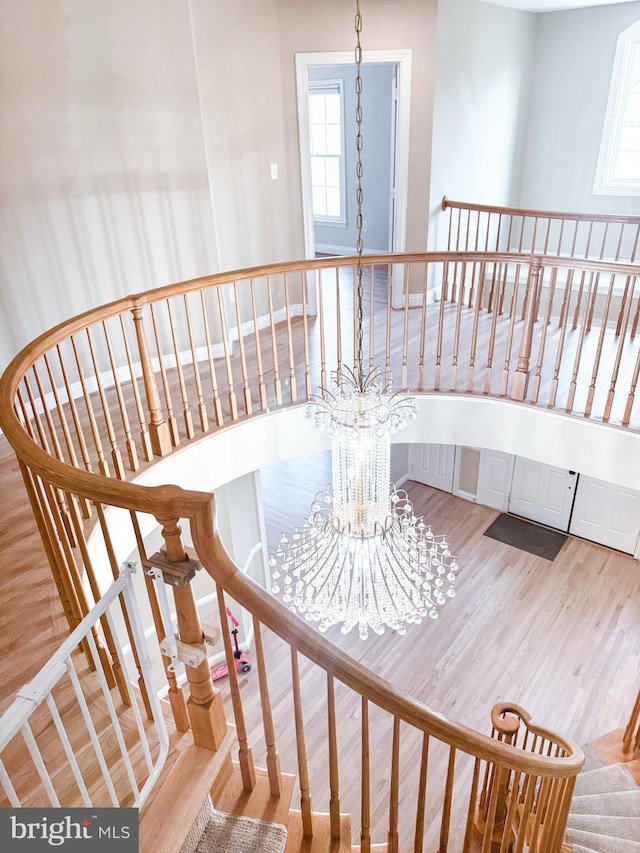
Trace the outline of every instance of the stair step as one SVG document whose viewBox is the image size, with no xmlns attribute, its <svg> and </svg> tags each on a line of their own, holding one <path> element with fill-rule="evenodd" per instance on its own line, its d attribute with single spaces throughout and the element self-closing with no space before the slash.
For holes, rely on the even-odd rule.
<svg viewBox="0 0 640 853">
<path fill-rule="evenodd" d="M 640 790 L 627 790 L 617 792 L 598 794 L 583 795 L 573 798 L 571 806 L 571 815 L 589 814 L 594 815 L 637 817 L 640 813 Z"/>
<path fill-rule="evenodd" d="M 637 790 L 637 785 L 628 770 L 621 764 L 615 764 L 580 773 L 577 778 L 573 797 L 592 794 L 600 794 L 630 790 Z"/>
<path fill-rule="evenodd" d="M 576 845 L 580 845 L 590 851 L 597 851 L 597 853 L 638 853 L 640 846 L 638 841 L 622 839 L 612 836 L 578 830 L 567 830 L 567 838 L 570 843 L 574 845 L 574 852 L 576 849 Z"/>
<path fill-rule="evenodd" d="M 640 822 L 639 811 L 633 816 L 612 816 L 596 814 L 570 814 L 566 830 L 578 830 L 591 832 L 597 834 L 606 835 L 640 842 Z"/>
<path fill-rule="evenodd" d="M 289 814 L 288 835 L 285 853 L 338 853 L 352 853 L 351 838 L 351 825 L 350 816 L 346 814 L 341 815 L 340 839 L 331 839 L 330 818 L 329 814 L 314 812 L 312 817 L 313 831 L 313 837 L 307 837 L 303 836 L 302 817 L 301 812 L 292 809 Z"/>
<path fill-rule="evenodd" d="M 142 807 L 140 819 L 140 853 L 174 853 L 179 850 L 212 786 L 218 777 L 228 775 L 231 770 L 229 751 L 235 742 L 235 729 L 230 728 L 217 752 L 193 745 L 182 751 L 163 779 L 162 775 L 154 790 L 156 794 Z"/>
<path fill-rule="evenodd" d="M 240 815 L 287 826 L 291 798 L 296 779 L 293 775 L 281 774 L 281 797 L 272 797 L 267 771 L 261 768 L 255 768 L 255 776 L 256 782 L 253 790 L 248 793 L 244 791 L 241 773 L 239 765 L 234 760 L 232 773 L 221 793 L 212 795 L 216 810 L 230 814 Z"/>
</svg>

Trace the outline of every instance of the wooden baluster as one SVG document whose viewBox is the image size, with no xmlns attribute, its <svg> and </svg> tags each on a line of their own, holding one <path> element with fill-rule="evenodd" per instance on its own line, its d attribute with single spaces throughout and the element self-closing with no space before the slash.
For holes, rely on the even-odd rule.
<svg viewBox="0 0 640 853">
<path fill-rule="evenodd" d="M 545 778 L 541 780 L 538 790 L 534 809 L 533 824 L 529 826 L 531 834 L 529 843 L 530 849 L 534 850 L 539 849 L 550 849 L 544 845 L 544 826 L 547 815 L 547 807 L 551 794 L 552 780 Z"/>
<path fill-rule="evenodd" d="M 623 736 L 623 744 L 622 748 L 624 753 L 631 751 L 635 733 L 638 726 L 636 741 L 633 748 L 638 748 L 640 739 L 640 728 L 638 724 L 640 720 L 640 691 L 639 691 L 628 723 Z"/>
<path fill-rule="evenodd" d="M 172 445 L 176 447 L 180 445 L 180 434 L 174 412 L 171 390 L 165 365 L 165 355 L 156 315 L 158 306 L 151 302 L 150 309 L 159 368 L 163 389 L 167 414 L 167 423 Z"/>
<path fill-rule="evenodd" d="M 63 459 L 62 451 L 47 402 L 37 369 L 37 365 L 33 365 L 31 371 L 37 387 L 40 400 L 40 405 L 45 419 L 53 448 L 55 456 L 59 459 Z M 60 517 L 72 547 L 76 545 L 68 507 L 63 492 L 55 487 L 54 492 L 57 499 Z M 36 403 L 26 376 L 24 385 L 27 391 L 34 416 L 34 420 L 40 439 L 40 443 L 47 453 L 51 453 L 48 440 L 37 415 Z"/>
<path fill-rule="evenodd" d="M 309 776 L 304 729 L 303 706 L 301 692 L 297 651 L 292 647 L 291 652 L 292 687 L 293 695 L 298 769 L 298 777 L 300 792 L 300 796 L 303 836 L 308 837 L 313 836 L 312 808 L 309 787 Z"/>
<path fill-rule="evenodd" d="M 126 477 L 118 444 L 111 416 L 110 407 L 106 397 L 100 369 L 98 363 L 93 342 L 89 328 L 86 328 L 86 333 L 88 345 L 93 367 L 95 379 L 102 408 L 104 422 L 107 432 L 108 439 L 111 446 L 111 458 L 117 478 L 124 480 Z"/>
<path fill-rule="evenodd" d="M 399 811 L 399 784 L 400 762 L 400 719 L 394 716 L 391 772 L 389 808 L 389 818 L 388 841 L 387 847 L 388 853 L 399 853 L 398 825 Z"/>
<path fill-rule="evenodd" d="M 236 326 L 238 338 L 241 371 L 243 386 L 243 394 L 246 414 L 251 415 L 253 411 L 245 351 L 245 347 L 243 327 L 240 312 L 240 301 L 238 297 L 237 283 L 234 281 L 232 286 L 233 288 L 233 299 L 235 307 L 236 322 Z"/>
<path fill-rule="evenodd" d="M 478 799 L 478 791 L 481 759 L 476 758 L 474 762 L 474 767 L 471 786 L 463 846 L 463 853 L 471 853 L 473 846 L 473 836 L 475 812 Z M 421 849 L 415 853 L 422 853 Z"/>
<path fill-rule="evenodd" d="M 403 323 L 402 356 L 401 389 L 406 392 L 408 389 L 408 357 L 409 335 L 408 329 L 409 319 L 409 264 L 404 264 L 404 279 L 403 283 L 404 295 L 404 303 L 403 310 L 404 314 Z"/>
<path fill-rule="evenodd" d="M 467 267 L 466 263 L 461 264 L 462 269 L 459 298 L 457 302 L 456 316 L 453 345 L 450 385 L 450 389 L 453 391 L 457 390 L 457 374 L 458 358 L 461 334 L 461 315 L 464 299 L 464 290 Z"/>
<path fill-rule="evenodd" d="M 480 314 L 482 307 L 484 288 L 485 272 L 486 270 L 484 261 L 480 265 L 480 274 L 473 320 L 470 350 L 468 375 L 467 384 L 467 391 L 473 391 L 474 378 L 476 354 L 478 337 L 478 327 Z M 475 277 L 475 262 L 473 265 Z"/>
<path fill-rule="evenodd" d="M 520 283 L 520 275 L 522 266 L 519 262 L 516 266 L 516 273 L 510 305 L 509 320 L 509 325 L 505 353 L 505 358 L 500 395 L 505 397 L 507 392 L 510 368 L 510 356 L 512 348 L 516 317 L 516 308 Z M 505 264 L 505 283 L 507 274 L 508 264 Z"/>
<path fill-rule="evenodd" d="M 574 362 L 565 411 L 569 412 L 573 410 L 573 406 L 575 395 L 577 388 L 577 379 L 579 371 L 585 335 L 587 330 L 587 317 L 589 304 L 593 287 L 593 280 L 589 285 L 588 296 L 583 313 L 583 320 L 580 330 L 574 358 Z M 597 288 L 597 277 L 596 279 L 596 290 Z"/>
<path fill-rule="evenodd" d="M 440 387 L 442 360 L 445 312 L 445 299 L 441 297 L 440 301 L 435 359 L 434 390 L 439 391 Z M 443 278 L 446 282 L 449 266 L 449 262 L 443 263 Z"/>
<path fill-rule="evenodd" d="M 391 348 L 392 334 L 391 330 L 392 316 L 393 311 L 392 306 L 392 286 L 388 286 L 387 291 L 386 314 L 385 343 L 385 378 L 387 382 L 391 382 L 392 375 L 391 366 Z M 388 264 L 387 269 L 388 281 L 392 283 L 393 265 Z"/>
<path fill-rule="evenodd" d="M 340 303 L 340 283 L 339 279 L 340 273 L 340 268 L 335 268 L 335 289 L 336 311 L 336 347 L 337 373 L 339 377 L 341 373 L 343 360 L 342 357 L 342 313 Z M 355 282 L 356 276 L 355 268 L 352 269 L 352 281 Z"/>
<path fill-rule="evenodd" d="M 628 325 L 631 307 L 633 300 L 634 292 L 637 279 L 634 277 L 627 277 L 625 285 L 625 300 L 623 309 L 618 319 L 618 323 L 616 332 L 619 337 L 619 339 L 611 375 L 610 385 L 605 405 L 603 416 L 603 421 L 608 421 L 610 417 L 614 399 L 617 381 L 622 360 L 623 353 L 625 346 L 625 336 Z"/>
<path fill-rule="evenodd" d="M 323 283 L 324 276 L 321 273 L 319 277 L 318 292 L 318 308 L 319 330 L 320 356 L 320 386 L 327 389 L 326 349 L 324 315 L 325 305 Z"/>
<path fill-rule="evenodd" d="M 607 331 L 607 324 L 616 276 L 613 273 L 611 276 L 601 323 L 600 330 L 592 367 L 592 373 L 591 382 L 588 390 L 587 401 L 585 407 L 585 416 L 589 417 L 591 415 L 596 388 L 596 384 L 602 353 L 605 335 Z M 612 392 L 615 388 L 615 378 L 612 376 Z"/>
<path fill-rule="evenodd" d="M 542 369 L 544 358 L 547 332 L 550 322 L 551 315 L 555 293 L 557 274 L 557 269 L 555 266 L 551 272 L 551 278 L 549 288 L 546 311 L 542 326 L 537 360 L 530 397 L 533 404 L 537 403 L 540 389 Z"/>
<path fill-rule="evenodd" d="M 414 853 L 422 853 L 424 841 L 426 800 L 428 771 L 429 747 L 429 735 L 424 732 L 423 737 L 420 764 L 420 772 L 418 788 L 416 815 L 416 824 L 414 840 Z"/>
<path fill-rule="evenodd" d="M 277 340 L 275 323 L 274 318 L 271 277 L 267 275 L 267 288 L 271 341 L 274 375 L 274 384 L 276 403 L 278 407 L 282 406 L 282 394 L 279 367 L 279 361 L 277 347 Z"/>
<path fill-rule="evenodd" d="M 145 710 L 149 719 L 153 719 L 152 709 L 149 700 L 146 683 L 143 675 L 137 646 L 133 636 L 129 613 L 125 605 L 124 596 L 120 595 L 120 600 L 122 607 L 122 615 L 130 645 L 131 651 L 138 674 L 138 685 Z M 102 537 L 114 580 L 119 577 L 120 569 L 116 557 L 104 510 L 101 503 L 95 503 L 98 520 L 102 533 Z M 121 669 L 117 654 L 114 661 L 114 673 L 120 690 Z M 124 682 L 127 696 L 129 692 L 125 675 L 122 676 Z"/>
<path fill-rule="evenodd" d="M 98 469 L 101 474 L 105 476 L 109 476 L 109 467 L 104 455 L 102 444 L 99 431 L 85 377 L 76 343 L 75 337 L 72 334 L 69 339 L 72 347 L 82 391 L 82 396 L 87 414 L 94 445 L 98 458 Z"/>
<path fill-rule="evenodd" d="M 105 320 L 102 325 L 105 341 L 118 402 L 123 430 L 125 434 L 125 445 L 130 468 L 132 471 L 136 471 L 139 466 L 136 446 L 132 437 L 130 423 L 117 366 L 115 362 L 111 340 Z M 126 478 L 123 472 L 122 480 Z"/>
<path fill-rule="evenodd" d="M 371 821 L 370 786 L 370 760 L 369 737 L 369 723 L 368 700 L 362 695 L 361 706 L 362 710 L 361 727 L 361 846 L 361 853 L 370 853 L 371 847 L 370 827 Z"/>
<path fill-rule="evenodd" d="M 258 384 L 261 410 L 266 411 L 268 407 L 268 403 L 264 375 L 262 352 L 260 340 L 259 327 L 255 294 L 255 285 L 254 280 L 252 277 L 249 281 L 254 337 L 256 356 L 256 365 L 258 377 Z"/>
<path fill-rule="evenodd" d="M 369 339 L 369 361 L 368 368 L 370 372 L 375 367 L 375 286 L 375 276 L 374 267 L 370 266 L 370 316 Z"/>
<path fill-rule="evenodd" d="M 455 761 L 456 751 L 455 747 L 450 747 L 449 752 L 449 758 L 446 782 L 444 796 L 438 853 L 447 853 L 449 840 L 453 788 L 455 768 Z"/>
<path fill-rule="evenodd" d="M 183 294 L 185 316 L 190 347 L 194 381 L 198 403 L 198 409 L 201 432 L 208 432 L 208 419 L 198 364 L 198 360 L 188 302 L 188 294 Z"/>
<path fill-rule="evenodd" d="M 303 273 L 301 273 L 302 312 L 303 332 L 304 359 L 305 367 L 305 392 L 307 401 L 312 394 L 313 390 L 312 384 L 309 342 L 308 313 L 307 276 Z"/>
<path fill-rule="evenodd" d="M 288 275 L 284 272 L 284 284 L 285 306 L 289 368 L 289 387 L 291 403 L 297 402 L 297 383 L 295 371 L 295 362 L 293 341 L 291 319 L 291 308 L 289 296 L 289 286 Z"/>
<path fill-rule="evenodd" d="M 512 853 L 523 853 L 525 845 L 528 841 L 529 837 L 529 818 L 532 813 L 534 806 L 534 799 L 538 780 L 537 776 L 527 775 L 523 786 L 524 794 L 522 801 L 522 807 L 520 821 L 516 837 L 513 843 Z M 528 850 L 532 848 L 527 846 Z"/>
<path fill-rule="evenodd" d="M 151 359 L 149 354 L 143 325 L 142 306 L 138 304 L 132 310 L 133 318 L 144 385 L 149 416 L 149 435 L 153 453 L 157 456 L 166 456 L 171 450 L 171 444 L 168 426 L 162 415 L 159 396 Z M 160 353 L 160 359 L 162 362 L 162 354 Z"/>
<path fill-rule="evenodd" d="M 341 838 L 340 802 L 339 785 L 339 766 L 335 701 L 334 679 L 328 672 L 327 677 L 328 737 L 330 801 L 329 806 L 331 834 L 331 838 L 336 840 Z"/>
<path fill-rule="evenodd" d="M 147 570 L 150 566 L 136 513 L 131 510 L 130 515 L 140 561 L 144 569 L 145 584 L 159 648 L 165 637 L 166 633 L 154 583 Z M 182 689 L 179 685 L 175 672 L 171 666 L 172 662 L 170 658 L 163 655 L 162 661 L 169 689 L 168 696 L 176 730 L 180 732 L 188 732 L 190 725 L 186 702 Z M 151 712 L 148 708 L 148 714 L 151 719 Z"/>
<path fill-rule="evenodd" d="M 530 266 L 527 284 L 527 290 L 525 300 L 523 328 L 519 352 L 518 363 L 513 378 L 511 398 L 518 401 L 523 401 L 526 396 L 529 377 L 529 365 L 537 307 L 542 268 L 540 262 L 533 260 Z"/>
<path fill-rule="evenodd" d="M 232 702 L 236 732 L 239 747 L 238 758 L 244 790 L 248 794 L 254 789 L 256 781 L 252 751 L 249 742 L 235 660 L 230 633 L 223 630 L 223 639 L 228 672 L 229 686 Z M 220 586 L 216 584 L 220 624 L 224 626 L 230 613 L 226 606 L 224 592 Z M 215 691 L 219 699 L 219 692 Z"/>
<path fill-rule="evenodd" d="M 557 344 L 555 363 L 550 388 L 548 407 L 552 409 L 555 405 L 558 391 L 560 370 L 564 353 L 564 343 L 568 322 L 569 311 L 572 292 L 574 270 L 568 270 L 565 283 L 563 301 L 560 313 L 560 332 Z"/>
<path fill-rule="evenodd" d="M 124 316 L 120 315 L 119 319 L 126 358 L 131 382 L 131 386 L 134 398 L 134 402 L 140 428 L 140 434 L 145 461 L 153 461 L 153 452 L 150 435 L 146 423 L 146 417 L 142 403 L 141 396 L 131 354 L 131 350 L 124 322 Z"/>
<path fill-rule="evenodd" d="M 272 711 L 264 653 L 260 623 L 257 615 L 253 614 L 254 639 L 260 694 L 260 701 L 262 712 L 266 751 L 266 761 L 271 797 L 277 797 L 281 796 L 281 785 L 280 762 L 275 742 L 275 734 Z"/>
<path fill-rule="evenodd" d="M 181 529 L 176 518 L 158 518 L 165 543 L 165 552 L 161 551 L 149 558 L 149 563 L 162 570 L 164 578 L 173 588 L 180 642 L 187 644 L 204 645 L 204 637 L 190 580 L 194 575 L 198 564 L 188 558 L 181 537 Z M 227 730 L 221 695 L 213 686 L 209 665 L 206 656 L 196 667 L 186 666 L 186 673 L 190 691 L 187 708 L 195 745 L 216 751 L 220 746 Z"/>
<path fill-rule="evenodd" d="M 204 337 L 207 349 L 207 359 L 209 370 L 209 378 L 211 386 L 213 404 L 217 425 L 222 427 L 224 420 L 220 398 L 219 398 L 217 377 L 213 355 L 213 344 L 211 339 L 209 321 L 205 296 L 205 290 L 200 290 L 201 312 L 204 333 Z"/>
<path fill-rule="evenodd" d="M 488 394 L 491 392 L 492 369 L 495 350 L 497 325 L 499 314 L 499 310 L 494 310 L 492 314 L 491 328 L 488 345 L 487 358 L 484 382 L 483 393 Z M 500 271 L 502 268 L 502 264 L 495 264 L 493 268 L 492 292 L 493 294 L 494 279 L 500 281 L 501 276 Z"/>
<path fill-rule="evenodd" d="M 419 370 L 417 388 L 418 391 L 423 391 L 425 350 L 426 342 L 427 309 L 428 295 L 428 281 L 429 265 L 425 262 L 424 269 L 422 295 L 422 306 L 421 310 L 422 314 L 420 326 L 419 359 Z"/>
<path fill-rule="evenodd" d="M 182 355 L 177 337 L 174 313 L 171 300 L 167 299 L 165 302 L 168 316 L 176 368 L 176 373 L 181 397 L 183 412 L 183 417 L 186 434 L 189 439 L 193 438 L 195 434 L 193 426 L 193 418 L 190 410 L 189 399 L 182 364 Z"/>
</svg>

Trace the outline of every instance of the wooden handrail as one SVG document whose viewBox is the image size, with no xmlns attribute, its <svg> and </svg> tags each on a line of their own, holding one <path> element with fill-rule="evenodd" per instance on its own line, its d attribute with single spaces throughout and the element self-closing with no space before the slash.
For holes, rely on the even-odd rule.
<svg viewBox="0 0 640 853">
<path fill-rule="evenodd" d="M 533 217 L 547 219 L 560 219 L 593 222 L 603 222 L 640 224 L 640 216 L 623 214 L 594 214 L 523 208 L 483 204 L 452 200 L 445 195 L 442 200 L 441 205 L 442 210 L 453 209 L 469 210 L 477 212 L 492 213 L 522 217 Z"/>
<path fill-rule="evenodd" d="M 180 441 L 209 431 L 274 407 L 303 405 L 313 382 L 351 359 L 353 294 L 349 288 L 353 257 L 276 264 L 200 278 L 125 298 L 80 315 L 42 335 L 15 357 L 0 381 L 0 422 L 35 493 L 34 512 L 50 512 L 39 526 L 53 544 L 48 550 L 50 561 L 64 563 L 59 585 L 70 602 L 70 619 L 89 606 L 80 594 L 81 575 L 71 558 L 75 548 L 89 567 L 83 529 L 94 504 L 108 551 L 111 546 L 104 507 L 128 509 L 135 527 L 137 513 L 151 515 L 164 531 L 168 561 L 179 564 L 185 556 L 177 525 L 187 520 L 199 561 L 218 586 L 218 603 L 224 620 L 224 594 L 253 615 L 259 658 L 264 660 L 259 627 L 268 628 L 291 648 L 294 679 L 302 656 L 327 673 L 331 707 L 335 680 L 361 697 L 363 745 L 369 716 L 377 708 L 391 716 L 394 728 L 388 835 L 390 850 L 398 843 L 400 725 L 408 725 L 422 734 L 425 764 L 431 738 L 447 745 L 449 758 L 438 825 L 441 846 L 447 846 L 460 757 L 475 757 L 470 805 L 480 796 L 489 839 L 482 842 L 488 851 L 501 825 L 515 832 L 519 811 L 535 810 L 531 831 L 546 844 L 560 833 L 574 779 L 585 757 L 573 741 L 534 726 L 525 710 L 506 705 L 493 720 L 498 739 L 452 721 L 364 668 L 239 570 L 217 534 L 214 495 L 173 485 L 149 486 L 125 481 L 125 461 L 139 468 L 126 410 L 129 380 L 141 426 L 144 456 L 144 424 L 151 426 L 155 453 L 170 453 Z M 441 372 L 444 391 L 494 395 L 544 406 L 542 378 L 546 372 L 552 395 L 558 395 L 562 376 L 569 391 L 567 410 L 572 411 L 581 362 L 594 352 L 585 369 L 593 390 L 597 384 L 607 335 L 614 336 L 617 355 L 605 411 L 596 411 L 592 389 L 580 416 L 610 418 L 623 343 L 633 342 L 640 315 L 640 294 L 635 293 L 639 265 L 529 253 L 455 251 L 366 257 L 371 277 L 368 354 L 364 358 L 390 372 L 391 366 L 409 393 L 439 390 Z M 224 634 L 245 791 L 254 787 L 253 762 L 229 640 Z M 313 832 L 301 691 L 295 685 L 295 722 L 304 833 Z M 329 748 L 332 837 L 341 833 L 338 754 L 335 739 Z M 190 597 L 177 593 L 176 602 L 185 642 L 200 643 L 202 636 Z M 205 730 L 209 728 L 210 686 L 204 669 L 190 678 L 196 711 Z M 529 737 L 553 744 L 550 755 L 526 748 L 504 728 L 504 715 L 516 714 Z M 279 763 L 273 722 L 268 709 L 263 715 L 272 790 L 278 790 Z M 310 346 L 310 313 L 307 301 L 307 273 L 317 271 L 319 296 L 314 346 Z M 363 847 L 370 845 L 371 792 L 366 757 L 362 791 Z M 374 278 L 380 270 L 388 280 L 381 320 L 374 310 Z M 106 369 L 113 372 L 112 394 L 100 374 L 101 327 L 106 339 Z M 632 384 L 621 389 L 630 417 L 640 366 L 640 345 Z M 121 326 L 127 363 L 118 364 L 118 344 L 106 328 L 110 322 Z M 90 422 L 85 434 L 73 397 L 75 377 Z M 504 309 L 504 362 L 500 364 L 496 337 Z M 440 286 L 444 297 L 435 309 L 428 303 L 427 288 Z M 206 392 L 207 366 L 213 391 L 214 417 L 208 417 Z M 563 344 L 572 334 L 570 317 L 576 318 L 575 346 L 568 358 Z M 153 353 L 148 350 L 142 323 L 154 324 Z M 598 297 L 604 321 L 589 338 Z M 172 394 L 185 415 L 182 427 L 173 420 Z M 402 287 L 401 309 L 392 309 L 392 285 Z M 620 312 L 607 327 L 619 281 Z M 76 373 L 65 368 L 65 347 L 72 349 Z M 416 818 L 416 840 L 424 827 L 424 801 Z M 213 722 L 211 743 L 221 741 L 225 732 Z M 117 476 L 112 478 L 103 448 L 110 449 Z M 214 304 L 213 322 L 209 325 L 204 296 Z M 423 301 L 416 312 L 412 306 L 413 287 Z M 425 801 L 426 766 L 417 797 Z M 267 681 L 261 677 L 261 695 L 269 705 Z M 510 793 L 517 783 L 522 799 L 516 803 Z M 118 446 L 119 430 L 125 437 L 124 454 Z M 235 354 L 230 345 L 236 335 L 241 342 Z M 467 845 L 474 826 L 466 819 Z M 437 376 L 431 386 L 426 378 L 430 368 Z M 90 342 L 84 360 L 80 340 Z M 145 395 L 135 390 L 141 377 Z M 496 784 L 483 789 L 483 777 Z M 493 369 L 501 390 L 490 380 Z M 40 381 L 46 367 L 49 385 Z"/>
</svg>

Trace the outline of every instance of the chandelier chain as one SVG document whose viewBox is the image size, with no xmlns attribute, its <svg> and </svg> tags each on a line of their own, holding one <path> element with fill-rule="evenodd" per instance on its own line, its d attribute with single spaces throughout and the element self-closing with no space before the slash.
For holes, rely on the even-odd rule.
<svg viewBox="0 0 640 853">
<path fill-rule="evenodd" d="M 357 131 L 356 136 L 356 167 L 357 187 L 356 191 L 357 213 L 356 217 L 357 235 L 356 247 L 357 253 L 356 276 L 356 343 L 357 351 L 354 365 L 359 385 L 362 390 L 364 380 L 363 357 L 363 303 L 364 299 L 362 258 L 363 254 L 363 198 L 362 179 L 363 175 L 362 152 L 363 145 L 362 136 L 362 75 L 361 71 L 362 61 L 362 50 L 360 36 L 362 29 L 362 18 L 359 0 L 356 0 L 355 30 L 356 34 L 355 60 L 356 68 L 355 90 L 356 94 L 356 109 L 355 114 Z"/>
</svg>

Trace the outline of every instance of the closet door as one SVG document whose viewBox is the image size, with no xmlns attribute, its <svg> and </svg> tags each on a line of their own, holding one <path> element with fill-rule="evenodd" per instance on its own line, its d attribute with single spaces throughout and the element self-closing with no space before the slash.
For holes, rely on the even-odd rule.
<svg viewBox="0 0 640 853">
<path fill-rule="evenodd" d="M 630 554 L 636 553 L 637 542 L 640 535 L 640 492 L 625 488 L 589 477 L 581 476 L 577 490 L 570 532 L 576 535 Z"/>
<path fill-rule="evenodd" d="M 455 452 L 455 445 L 423 444 L 415 444 L 410 446 L 409 463 L 409 478 L 417 482 L 451 493 L 453 489 L 453 483 Z"/>
<path fill-rule="evenodd" d="M 512 513 L 562 531 L 568 531 L 577 479 L 577 473 L 516 456 L 508 510 Z"/>
</svg>

